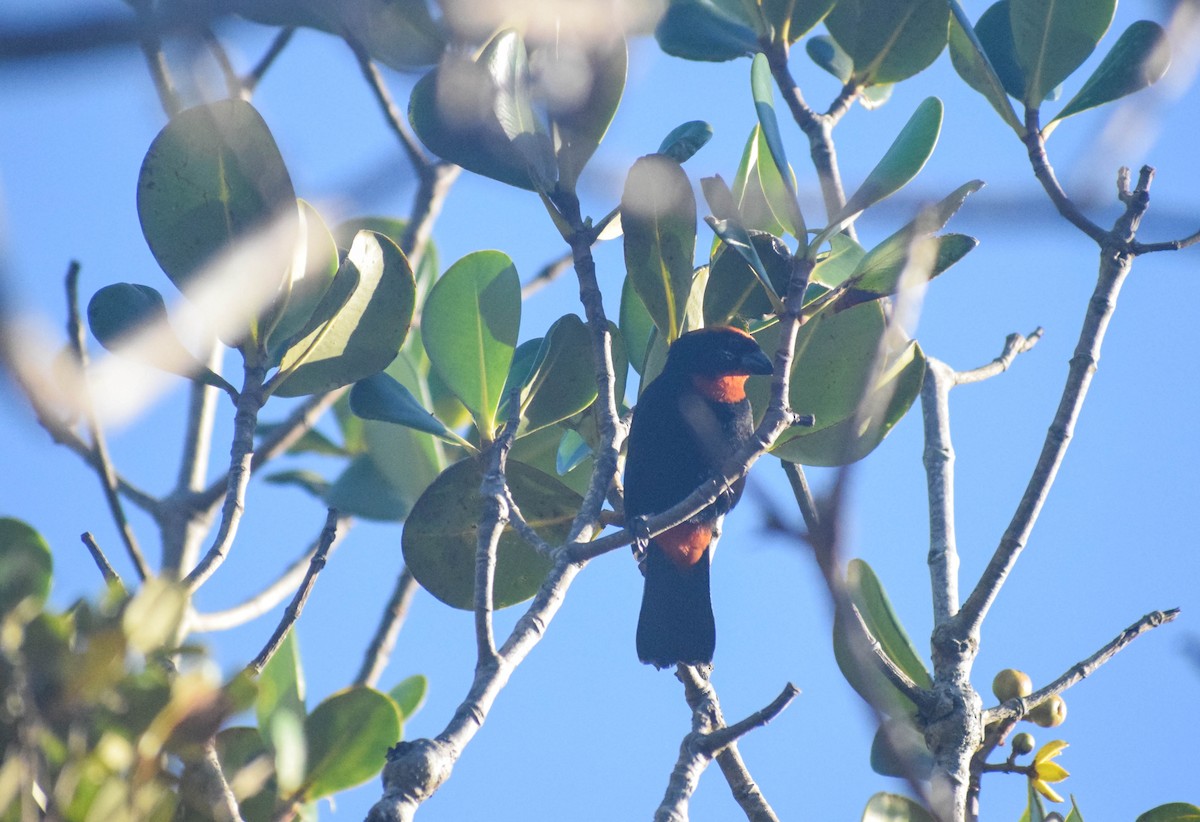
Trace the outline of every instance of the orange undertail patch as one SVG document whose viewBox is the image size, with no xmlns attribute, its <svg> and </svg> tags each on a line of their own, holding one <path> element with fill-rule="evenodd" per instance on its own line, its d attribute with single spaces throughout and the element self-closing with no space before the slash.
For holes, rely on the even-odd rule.
<svg viewBox="0 0 1200 822">
<path fill-rule="evenodd" d="M 745 384 L 748 378 L 746 374 L 728 374 L 715 377 L 693 376 L 693 385 L 697 392 L 713 401 L 724 403 L 733 403 L 743 401 L 746 397 Z"/>
<path fill-rule="evenodd" d="M 712 539 L 712 529 L 710 524 L 684 522 L 658 535 L 652 539 L 660 548 L 668 559 L 680 570 L 685 570 L 693 566 L 701 560 Z"/>
</svg>

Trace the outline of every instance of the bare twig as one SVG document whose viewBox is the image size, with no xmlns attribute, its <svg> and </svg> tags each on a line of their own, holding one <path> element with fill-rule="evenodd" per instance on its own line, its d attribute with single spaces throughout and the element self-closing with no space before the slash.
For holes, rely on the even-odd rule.
<svg viewBox="0 0 1200 822">
<path fill-rule="evenodd" d="M 78 282 L 80 267 L 79 262 L 71 261 L 66 277 L 67 308 L 68 312 L 67 333 L 81 378 L 82 403 L 87 424 L 92 440 L 92 451 L 95 459 L 90 462 L 96 470 L 112 517 L 140 580 L 144 580 L 150 576 L 151 572 L 125 514 L 118 491 L 117 472 L 112 463 L 103 431 L 93 406 L 87 380 L 88 358 L 83 328 L 80 318 L 78 302 Z"/>
<path fill-rule="evenodd" d="M 117 571 L 115 570 L 90 532 L 84 532 L 81 536 L 81 540 L 88 550 L 107 584 L 119 586 L 121 590 L 125 590 L 125 586 Z"/>
<path fill-rule="evenodd" d="M 1027 336 L 1016 333 L 1010 334 L 1006 339 L 1004 348 L 1000 355 L 991 362 L 977 368 L 966 371 L 954 371 L 954 385 L 962 385 L 982 381 L 1004 372 L 1010 367 L 1018 355 L 1028 352 L 1034 347 L 1044 334 L 1044 329 L 1039 327 Z"/>
<path fill-rule="evenodd" d="M 373 687 L 377 684 L 388 662 L 397 637 L 406 617 L 413 597 L 418 587 L 416 579 L 406 566 L 398 577 L 395 587 L 366 652 L 360 669 L 355 679 L 355 684 Z"/>
<path fill-rule="evenodd" d="M 159 26 L 152 3 L 148 0 L 131 0 L 130 5 L 134 8 L 138 19 L 137 34 L 139 45 L 144 55 L 162 107 L 168 118 L 174 117 L 182 107 L 169 70 L 162 44 Z"/>
<path fill-rule="evenodd" d="M 521 292 L 522 298 L 527 298 L 555 280 L 571 267 L 573 260 L 573 255 L 569 252 L 545 264 L 535 275 L 522 285 Z"/>
<path fill-rule="evenodd" d="M 338 515 L 336 509 L 329 508 L 318 548 L 310 560 L 307 572 L 292 601 L 285 610 L 278 625 L 269 640 L 257 656 L 246 668 L 259 675 L 282 644 L 292 627 L 298 619 L 311 592 L 317 577 L 326 564 L 328 554 L 337 534 Z"/>
<path fill-rule="evenodd" d="M 201 36 L 219 67 L 226 85 L 226 93 L 232 98 L 242 97 L 243 87 L 240 79 L 224 47 L 211 28 L 206 26 L 201 31 Z"/>
<path fill-rule="evenodd" d="M 415 171 L 419 174 L 424 174 L 433 164 L 407 125 L 405 120 L 389 91 L 379 71 L 367 51 L 357 42 L 349 38 L 345 41 L 355 54 L 364 77 L 375 96 L 384 114 L 386 121 L 399 140 Z"/>
<path fill-rule="evenodd" d="M 255 65 L 249 73 L 242 78 L 241 83 L 244 94 L 250 95 L 256 90 L 266 73 L 288 44 L 295 32 L 295 27 L 285 27 L 280 30 L 263 56 Z"/>
</svg>

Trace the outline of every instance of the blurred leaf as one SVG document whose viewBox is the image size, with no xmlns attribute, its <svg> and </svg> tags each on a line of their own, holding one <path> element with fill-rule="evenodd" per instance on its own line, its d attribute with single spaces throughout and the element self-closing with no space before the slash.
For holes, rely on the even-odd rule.
<svg viewBox="0 0 1200 822">
<path fill-rule="evenodd" d="M 389 695 L 396 704 L 399 709 L 402 719 L 406 721 L 416 713 L 424 703 L 428 688 L 428 679 L 423 675 L 417 674 L 406 678 L 400 682 L 389 691 Z"/>
<path fill-rule="evenodd" d="M 662 141 L 657 151 L 681 164 L 690 158 L 711 139 L 713 132 L 712 126 L 707 122 L 695 120 L 684 123 L 672 130 Z"/>
<path fill-rule="evenodd" d="M 881 775 L 899 778 L 914 778 L 925 781 L 931 777 L 935 761 L 927 748 L 923 734 L 908 716 L 883 719 L 873 739 L 870 754 L 871 769 Z"/>
<path fill-rule="evenodd" d="M 1089 109 L 1103 105 L 1152 85 L 1165 74 L 1171 59 L 1170 48 L 1165 31 L 1156 23 L 1141 19 L 1128 27 L 1083 86 L 1051 122 L 1059 121 Z"/>
<path fill-rule="evenodd" d="M 784 192 L 776 192 L 773 198 L 769 197 L 768 202 L 776 216 L 793 236 L 801 237 L 806 235 L 805 223 L 796 198 L 796 192 L 791 168 L 787 160 L 779 130 L 774 104 L 774 84 L 767 57 L 760 53 L 754 56 L 751 74 L 751 88 L 762 136 L 765 141 L 774 165 L 778 180 L 783 184 Z M 764 192 L 771 194 L 768 184 L 764 184 Z"/>
<path fill-rule="evenodd" d="M 29 599 L 30 617 L 45 603 L 51 587 L 53 563 L 50 549 L 41 535 L 29 525 L 14 518 L 0 517 L 0 617 L 5 617 L 24 602 Z"/>
<path fill-rule="evenodd" d="M 703 312 L 705 325 L 728 325 L 731 321 L 757 319 L 773 313 L 774 308 L 753 270 L 740 253 L 722 243 L 710 266 L 708 281 L 703 298 Z M 752 232 L 749 238 L 777 293 L 786 293 L 792 265 L 790 252 L 781 239 L 763 232 Z"/>
<path fill-rule="evenodd" d="M 895 85 L 889 83 L 872 85 L 864 88 L 858 98 L 859 104 L 868 110 L 873 110 L 885 104 L 891 97 Z"/>
<path fill-rule="evenodd" d="M 862 822 L 934 822 L 934 818 L 922 806 L 905 796 L 880 792 L 871 797 L 863 813 Z"/>
<path fill-rule="evenodd" d="M 508 29 L 497 34 L 482 50 L 478 62 L 487 70 L 495 94 L 493 108 L 498 123 L 519 157 L 524 160 L 530 180 L 537 191 L 550 191 L 558 180 L 553 146 L 544 125 L 534 113 L 531 93 L 527 51 L 521 35 L 516 30 Z"/>
<path fill-rule="evenodd" d="M 572 429 L 568 429 L 562 434 L 556 454 L 556 473 L 560 476 L 566 475 L 583 461 L 587 457 L 591 455 L 591 450 L 587 443 L 578 432 Z"/>
<path fill-rule="evenodd" d="M 945 0 L 839 0 L 825 19 L 825 27 L 854 63 L 853 81 L 861 85 L 894 83 L 914 75 L 933 63 L 948 41 L 949 8 Z"/>
<path fill-rule="evenodd" d="M 261 734 L 257 729 L 248 727 L 231 727 L 220 731 L 215 738 L 215 747 L 223 774 L 230 785 L 239 789 L 235 795 L 244 822 L 267 822 L 272 818 L 277 790 L 275 781 L 273 760 Z"/>
<path fill-rule="evenodd" d="M 978 26 L 972 26 L 957 0 L 951 0 L 952 15 L 950 24 L 949 41 L 951 60 L 956 71 L 969 86 L 982 94 L 1007 123 L 1020 135 L 1024 134 L 1024 126 L 1014 111 L 1006 95 L 1015 92 L 1018 96 L 1023 86 L 1023 79 L 1015 58 L 1006 0 L 991 6 L 980 19 Z M 1001 66 L 997 63 L 1003 63 L 1007 81 L 1001 75 Z M 986 33 L 991 43 L 987 45 L 982 42 Z"/>
<path fill-rule="evenodd" d="M 1010 17 L 1010 0 L 999 0 L 984 12 L 975 25 L 974 30 L 991 66 L 992 66 L 1006 93 L 1019 100 L 1023 97 L 1025 85 L 1025 75 L 1017 57 Z"/>
<path fill-rule="evenodd" d="M 496 428 L 496 413 L 518 338 L 521 309 L 520 281 L 512 261 L 503 253 L 496 251 L 478 251 L 465 256 L 448 269 L 430 291 L 423 309 L 421 330 L 423 343 L 434 370 L 470 412 L 483 438 L 490 441 Z"/>
<path fill-rule="evenodd" d="M 143 654 L 159 650 L 175 640 L 189 604 L 187 593 L 180 584 L 161 577 L 147 578 L 126 607 L 122 619 L 122 626 L 130 647 Z"/>
<path fill-rule="evenodd" d="M 687 300 L 691 287 L 696 228 L 696 214 L 694 194 L 687 176 L 677 162 L 662 155 L 647 155 L 635 162 L 627 177 L 621 203 L 626 269 L 635 289 L 660 332 L 670 341 L 680 334 Z"/>
<path fill-rule="evenodd" d="M 621 335 L 629 351 L 630 363 L 638 373 L 642 374 L 651 336 L 655 329 L 654 322 L 637 293 L 632 278 L 627 276 L 623 281 L 619 317 Z"/>
<path fill-rule="evenodd" d="M 896 192 L 914 178 L 921 170 L 932 153 L 938 139 L 942 122 L 943 108 L 941 101 L 935 97 L 930 97 L 922 101 L 880 161 L 870 173 L 836 218 L 831 220 L 831 226 L 843 221 Z"/>
<path fill-rule="evenodd" d="M 684 59 L 716 62 L 730 60 L 751 54 L 759 48 L 758 37 L 753 23 L 746 15 L 744 6 L 735 0 L 671 0 L 669 7 L 656 28 L 655 35 L 661 48 L 667 53 Z"/>
<path fill-rule="evenodd" d="M 329 697 L 316 706 L 303 725 L 308 754 L 308 763 L 304 794 L 310 800 L 331 795 L 363 783 L 377 774 L 384 764 L 384 752 L 399 740 L 401 729 L 400 717 L 395 704 L 388 696 L 366 686 L 353 686 Z"/>
<path fill-rule="evenodd" d="M 1200 818 L 1200 807 L 1189 803 L 1179 802 L 1173 802 L 1158 806 L 1142 814 L 1137 818 L 1136 822 L 1197 822 Z"/>
<path fill-rule="evenodd" d="M 324 497 L 326 504 L 337 509 L 341 514 L 382 521 L 401 521 L 408 515 L 412 505 L 412 499 L 405 499 L 382 472 L 369 452 L 354 458 L 342 473 L 327 490 Z"/>
<path fill-rule="evenodd" d="M 854 70 L 854 64 L 852 59 L 833 38 L 827 35 L 819 35 L 808 39 L 805 44 L 805 51 L 815 64 L 836 78 L 844 85 L 849 82 Z"/>
<path fill-rule="evenodd" d="M 702 186 L 706 201 L 714 215 L 706 218 L 706 222 L 725 246 L 737 252 L 749 266 L 775 310 L 782 310 L 782 302 L 750 235 L 742 221 L 732 194 L 720 175 L 702 178 Z"/>
<path fill-rule="evenodd" d="M 479 493 L 483 473 L 472 458 L 451 465 L 423 494 L 410 513 L 401 539 L 406 564 L 425 589 L 450 606 L 470 611 L 474 606 L 475 563 L 479 522 L 483 508 Z M 556 479 L 509 457 L 506 474 L 512 495 L 529 523 L 551 544 L 563 540 L 582 498 Z M 505 528 L 498 547 L 494 591 L 494 607 L 503 608 L 534 596 L 552 563 L 529 546 L 510 528 Z"/>
<path fill-rule="evenodd" d="M 534 55 L 541 65 L 541 82 L 552 89 L 547 106 L 552 131 L 557 137 L 556 151 L 560 186 L 572 191 L 579 175 L 601 142 L 617 110 L 625 87 L 628 56 L 624 38 L 593 37 L 587 40 L 565 41 L 561 39 L 552 46 L 538 49 Z M 586 95 L 553 93 L 555 78 L 563 78 L 561 85 L 569 85 L 581 70 L 577 62 L 582 57 L 586 62 L 588 84 Z"/>
<path fill-rule="evenodd" d="M 566 314 L 553 324 L 542 343 L 537 366 L 525 394 L 523 414 L 525 434 L 540 429 L 580 412 L 595 400 L 597 391 L 590 333 L 584 323 L 574 314 Z"/>
<path fill-rule="evenodd" d="M 363 419 L 380 421 L 403 426 L 433 435 L 452 443 L 461 443 L 462 439 L 426 410 L 406 387 L 384 371 L 356 382 L 350 393 L 350 407 L 355 414 Z"/>
<path fill-rule="evenodd" d="M 308 453 L 329 456 L 349 456 L 351 452 L 336 443 L 318 429 L 310 428 L 288 448 L 287 452 L 290 456 Z M 258 421 L 255 430 L 255 437 L 259 439 L 265 438 L 281 428 L 287 424 L 282 422 L 277 423 Z"/>
<path fill-rule="evenodd" d="M 270 726 L 276 716 L 281 712 L 290 714 L 301 722 L 307 714 L 305 703 L 306 686 L 295 631 L 288 632 L 283 642 L 264 668 L 258 678 L 258 694 L 255 705 L 256 720 L 263 739 L 270 740 Z"/>
<path fill-rule="evenodd" d="M 375 60 L 399 71 L 411 70 L 435 64 L 441 56 L 446 43 L 440 28 L 431 17 L 425 0 L 339 0 L 324 5 L 335 15 L 335 33 L 347 35 L 357 41 Z"/>
<path fill-rule="evenodd" d="M 775 42 L 794 43 L 824 18 L 838 0 L 762 0 L 761 4 L 763 15 L 768 23 L 775 29 Z"/>
<path fill-rule="evenodd" d="M 358 283 L 348 299 L 325 323 L 310 331 L 287 351 L 281 362 L 280 373 L 285 374 L 274 393 L 279 396 L 292 397 L 329 391 L 379 372 L 395 358 L 407 334 L 414 307 L 415 283 L 407 260 L 397 246 L 384 236 L 370 232 L 359 232 L 342 267 L 352 266 L 359 275 Z M 332 287 L 313 314 L 322 317 L 327 300 L 341 300 Z"/>
<path fill-rule="evenodd" d="M 769 149 L 760 126 L 756 124 L 747 141 L 732 187 L 734 204 L 743 226 L 750 230 L 760 230 L 781 237 L 786 233 L 795 234 L 794 227 L 787 226 L 789 208 L 784 204 L 791 195 L 769 154 Z M 795 188 L 794 174 L 789 171 L 791 178 L 791 189 Z M 718 243 L 714 243 L 714 254 Z"/>
<path fill-rule="evenodd" d="M 300 469 L 275 472 L 267 475 L 263 479 L 266 483 L 285 486 L 289 485 L 298 487 L 306 491 L 318 499 L 324 500 L 330 487 L 329 482 L 319 474 L 313 471 Z"/>
<path fill-rule="evenodd" d="M 1038 108 L 1051 92 L 1078 68 L 1090 55 L 1110 25 L 1115 11 L 1116 0 L 1009 0 L 1009 14 L 1016 59 L 1024 74 L 1025 83 L 1020 98 L 1031 108 Z"/>
<path fill-rule="evenodd" d="M 278 305 L 273 309 L 279 315 L 269 336 L 267 349 L 275 355 L 276 362 L 286 349 L 286 345 L 304 328 L 332 284 L 339 267 L 339 254 L 334 239 L 318 212 L 307 201 L 299 200 L 298 204 L 302 242 L 297 244 L 297 253 L 285 276 Z"/>
</svg>

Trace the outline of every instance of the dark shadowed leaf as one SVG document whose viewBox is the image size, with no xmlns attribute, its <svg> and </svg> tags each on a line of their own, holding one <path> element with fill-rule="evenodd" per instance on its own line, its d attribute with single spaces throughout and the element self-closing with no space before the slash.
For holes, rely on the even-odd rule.
<svg viewBox="0 0 1200 822">
<path fill-rule="evenodd" d="M 342 514 L 380 521 L 402 521 L 411 509 L 413 501 L 404 497 L 389 481 L 368 452 L 356 457 L 327 490 L 325 496 L 326 504 L 337 509 Z"/>
<path fill-rule="evenodd" d="M 740 253 L 723 243 L 710 264 L 708 281 L 703 298 L 704 325 L 725 325 L 736 319 L 746 320 L 757 319 L 773 313 L 774 307 L 750 265 Z M 750 239 L 777 293 L 786 293 L 791 272 L 791 255 L 785 243 L 777 237 L 761 232 L 752 232 Z"/>
<path fill-rule="evenodd" d="M 827 35 L 819 35 L 808 39 L 805 44 L 805 50 L 813 62 L 844 84 L 848 83 L 853 73 L 854 65 L 852 58 L 838 45 L 837 41 Z"/>
<path fill-rule="evenodd" d="M 623 282 L 619 312 L 619 319 L 621 335 L 629 354 L 630 364 L 638 373 L 642 374 L 652 335 L 656 332 L 653 321 L 637 293 L 632 278 L 627 276 Z"/>
<path fill-rule="evenodd" d="M 945 0 L 840 0 L 825 19 L 826 28 L 854 63 L 854 82 L 866 85 L 898 82 L 920 72 L 935 60 L 947 42 L 949 17 L 949 9 Z"/>
<path fill-rule="evenodd" d="M 1092 52 L 1110 25 L 1115 11 L 1116 0 L 1009 0 L 1009 14 L 1016 60 L 1023 72 L 1025 83 L 1020 98 L 1031 108 L 1038 108 L 1052 91 L 1080 66 Z"/>
<path fill-rule="evenodd" d="M 621 201 L 625 264 L 629 278 L 661 334 L 671 341 L 679 335 L 692 279 L 696 226 L 696 207 L 691 184 L 678 162 L 662 155 L 648 155 L 637 160 L 628 174 Z"/>
<path fill-rule="evenodd" d="M 722 0 L 676 0 L 671 3 L 655 31 L 659 45 L 666 53 L 689 60 L 710 61 L 725 61 L 752 54 L 759 46 L 753 22 L 747 16 L 741 3 Z"/>
<path fill-rule="evenodd" d="M 496 427 L 496 415 L 517 342 L 521 311 L 520 281 L 512 261 L 500 251 L 479 251 L 468 255 L 452 265 L 431 289 L 423 309 L 421 333 L 425 349 L 433 368 L 448 387 L 470 412 L 483 436 L 490 439 Z"/>
<path fill-rule="evenodd" d="M 763 14 L 766 20 L 775 30 L 775 42 L 794 43 L 824 18 L 835 4 L 837 0 L 762 0 L 761 4 Z"/>
<path fill-rule="evenodd" d="M 330 484 L 325 478 L 313 471 L 300 469 L 275 472 L 263 477 L 263 481 L 271 484 L 284 486 L 291 485 L 302 489 L 319 499 L 324 500 L 329 488 Z"/>
<path fill-rule="evenodd" d="M 1009 0 L 999 0 L 986 10 L 974 26 L 975 33 L 991 65 L 1007 94 L 1019 100 L 1023 97 L 1025 85 L 1025 73 L 1018 61 L 1012 31 Z"/>
<path fill-rule="evenodd" d="M 523 403 L 524 432 L 528 433 L 540 429 L 580 412 L 595 400 L 597 391 L 590 333 L 582 321 L 573 313 L 562 317 L 551 326 L 542 344 L 537 366 L 528 385 Z"/>
<path fill-rule="evenodd" d="M 425 0 L 340 0 L 324 5 L 335 14 L 338 25 L 335 32 L 353 37 L 377 61 L 400 71 L 411 70 L 435 64 L 440 57 L 446 44 L 441 30 L 431 17 Z"/>
<path fill-rule="evenodd" d="M 732 187 L 733 200 L 742 225 L 747 229 L 763 231 L 781 237 L 787 232 L 795 236 L 795 226 L 789 224 L 790 209 L 785 202 L 791 195 L 770 155 L 761 127 L 756 124 L 747 140 Z M 789 171 L 793 191 L 795 187 L 795 174 Z M 716 251 L 716 242 L 712 252 Z"/>
<path fill-rule="evenodd" d="M 437 598 L 454 607 L 469 610 L 474 607 L 474 583 L 479 521 L 484 507 L 478 494 L 483 474 L 474 459 L 467 459 L 448 467 L 417 501 L 401 535 L 405 562 L 419 582 Z M 551 476 L 514 460 L 510 455 L 507 466 L 507 479 L 513 496 L 527 521 L 552 545 L 564 538 L 582 498 Z M 510 527 L 500 536 L 494 586 L 494 607 L 506 607 L 533 597 L 552 563 L 523 541 Z M 551 449 L 558 438 L 551 436 Z"/>
<path fill-rule="evenodd" d="M 873 770 L 881 775 L 902 778 L 914 777 L 927 781 L 932 773 L 934 761 L 926 746 L 923 735 L 909 716 L 887 718 L 881 723 L 873 739 L 870 754 L 870 763 Z"/>
<path fill-rule="evenodd" d="M 1053 120 L 1058 121 L 1091 108 L 1101 106 L 1153 84 L 1165 74 L 1171 61 L 1170 47 L 1165 31 L 1157 23 L 1143 20 L 1130 24 L 1080 90 Z"/>
<path fill-rule="evenodd" d="M 316 706 L 304 722 L 304 736 L 307 744 L 308 758 L 304 795 L 309 800 L 331 795 L 367 781 L 379 772 L 384 762 L 383 753 L 399 740 L 401 729 L 400 715 L 394 702 L 386 695 L 365 686 L 354 686 L 332 695 Z"/>
<path fill-rule="evenodd" d="M 579 175 L 602 140 L 618 108 L 625 87 L 628 57 L 625 41 L 620 37 L 610 39 L 594 37 L 587 41 L 575 41 L 567 47 L 561 41 L 551 46 L 538 48 L 533 55 L 539 66 L 540 83 L 550 90 L 546 104 L 550 121 L 558 138 L 557 157 L 560 186 L 573 190 Z M 585 58 L 588 75 L 587 94 L 565 94 L 554 86 L 555 78 L 563 78 L 562 86 L 577 82 L 579 67 L 574 61 L 560 68 L 559 61 L 564 59 L 577 60 L 581 57 Z"/>
<path fill-rule="evenodd" d="M 220 730 L 215 739 L 215 747 L 225 780 L 243 785 L 246 781 L 237 779 L 243 770 L 249 768 L 256 770 L 272 758 L 261 733 L 255 728 L 238 726 Z M 278 790 L 274 774 L 266 775 L 257 791 L 250 795 L 238 796 L 238 808 L 245 822 L 270 822 Z M 187 816 L 180 822 L 191 822 L 193 816 Z"/>
<path fill-rule="evenodd" d="M 381 421 L 403 426 L 433 435 L 453 443 L 461 443 L 461 438 L 425 409 L 409 389 L 384 371 L 356 382 L 350 393 L 350 408 L 358 416 L 364 419 Z"/>
<path fill-rule="evenodd" d="M 712 126 L 706 122 L 697 120 L 684 123 L 674 129 L 664 138 L 659 147 L 657 153 L 665 155 L 681 164 L 692 156 L 710 140 L 713 134 Z"/>
<path fill-rule="evenodd" d="M 45 601 L 50 591 L 53 564 L 50 549 L 41 535 L 29 525 L 15 518 L 1 517 L 0 522 L 0 617 L 6 616 L 25 601 L 29 600 L 30 618 Z"/>
<path fill-rule="evenodd" d="M 949 37 L 951 61 L 956 71 L 972 88 L 981 93 L 1008 124 L 1019 134 L 1024 134 L 1024 127 L 1014 111 L 1007 95 L 1011 93 L 1019 94 L 1024 84 L 1020 69 L 1016 62 L 1005 0 L 990 7 L 981 18 L 977 26 L 972 26 L 958 0 L 951 0 L 952 13 Z M 986 34 L 989 44 L 983 43 Z"/>
</svg>

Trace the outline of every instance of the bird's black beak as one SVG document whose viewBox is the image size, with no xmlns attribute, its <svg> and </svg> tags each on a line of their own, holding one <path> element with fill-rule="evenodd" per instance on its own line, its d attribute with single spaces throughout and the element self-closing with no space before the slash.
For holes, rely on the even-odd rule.
<svg viewBox="0 0 1200 822">
<path fill-rule="evenodd" d="M 773 373 L 773 363 L 762 350 L 757 349 L 741 357 L 740 364 L 745 373 L 752 375 L 769 375 Z"/>
</svg>

